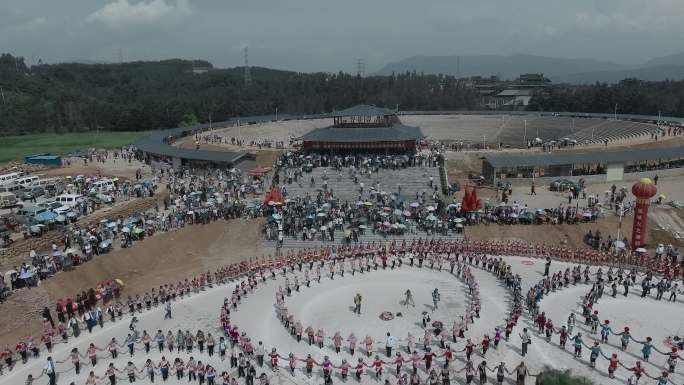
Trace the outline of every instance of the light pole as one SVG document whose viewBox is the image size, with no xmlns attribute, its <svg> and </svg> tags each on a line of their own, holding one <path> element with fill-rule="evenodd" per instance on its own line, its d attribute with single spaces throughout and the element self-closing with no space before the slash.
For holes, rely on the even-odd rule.
<svg viewBox="0 0 684 385">
<path fill-rule="evenodd" d="M 524 123 L 524 141 L 526 147 L 527 145 L 526 135 L 527 127 L 527 121 L 525 118 Z"/>
<path fill-rule="evenodd" d="M 657 126 L 660 127 L 661 123 L 661 110 L 659 110 L 658 115 L 658 121 Z"/>
<path fill-rule="evenodd" d="M 624 214 L 624 206 L 622 203 L 618 203 L 618 211 L 619 219 L 617 232 L 616 241 L 620 241 L 621 229 L 622 221 Z"/>
<path fill-rule="evenodd" d="M 617 111 L 618 105 L 616 102 L 614 109 L 614 120 L 617 120 Z"/>
<path fill-rule="evenodd" d="M 275 110 L 275 120 L 278 121 L 278 107 L 276 107 Z"/>
</svg>

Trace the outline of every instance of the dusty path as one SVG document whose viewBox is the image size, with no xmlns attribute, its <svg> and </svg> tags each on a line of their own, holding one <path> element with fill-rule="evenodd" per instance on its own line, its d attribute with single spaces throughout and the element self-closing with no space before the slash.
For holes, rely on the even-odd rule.
<svg viewBox="0 0 684 385">
<path fill-rule="evenodd" d="M 240 220 L 213 222 L 203 226 L 198 225 L 190 226 L 171 232 L 157 235 L 135 243 L 133 247 L 119 250 L 97 257 L 72 271 L 58 273 L 55 277 L 43 282 L 41 286 L 28 290 L 22 290 L 12 295 L 7 303 L 2 304 L 3 310 L 0 314 L 0 347 L 7 343 L 13 345 L 19 337 L 29 334 L 38 336 L 42 330 L 39 313 L 43 306 L 53 304 L 60 298 L 72 296 L 84 289 L 93 287 L 100 281 L 110 278 L 121 278 L 126 284 L 122 295 L 142 293 L 161 284 L 176 281 L 212 269 L 216 266 L 228 264 L 255 256 L 263 255 L 260 238 L 260 221 L 245 222 Z"/>
</svg>

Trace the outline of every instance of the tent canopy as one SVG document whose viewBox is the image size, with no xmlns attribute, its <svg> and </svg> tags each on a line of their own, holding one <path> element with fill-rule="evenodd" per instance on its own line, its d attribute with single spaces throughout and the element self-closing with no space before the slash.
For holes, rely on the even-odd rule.
<svg viewBox="0 0 684 385">
<path fill-rule="evenodd" d="M 249 171 L 248 170 L 248 175 L 251 176 L 262 176 L 271 171 L 272 169 L 271 167 L 267 167 L 257 166 L 257 167 Z"/>
</svg>

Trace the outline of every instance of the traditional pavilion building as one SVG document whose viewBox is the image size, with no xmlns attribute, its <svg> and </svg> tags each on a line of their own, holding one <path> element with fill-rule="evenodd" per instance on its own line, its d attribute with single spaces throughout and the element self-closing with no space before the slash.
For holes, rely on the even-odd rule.
<svg viewBox="0 0 684 385">
<path fill-rule="evenodd" d="M 352 152 L 399 153 L 414 152 L 419 142 L 424 136 L 420 129 L 416 127 L 403 125 L 394 110 L 367 105 L 359 105 L 331 114 L 333 121 L 333 126 L 314 129 L 300 138 L 302 142 L 302 148 L 306 151 L 311 151 L 337 153 Z"/>
</svg>

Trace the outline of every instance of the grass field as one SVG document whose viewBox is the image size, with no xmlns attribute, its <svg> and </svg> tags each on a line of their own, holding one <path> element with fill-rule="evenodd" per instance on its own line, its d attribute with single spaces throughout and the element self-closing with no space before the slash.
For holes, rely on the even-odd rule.
<svg viewBox="0 0 684 385">
<path fill-rule="evenodd" d="M 77 150 L 85 150 L 91 148 L 114 148 L 129 144 L 148 134 L 147 132 L 84 132 L 82 133 L 52 134 L 42 134 L 0 137 L 0 163 L 16 160 L 22 160 L 26 156 L 41 153 L 49 153 L 58 155 L 62 155 Z"/>
</svg>

